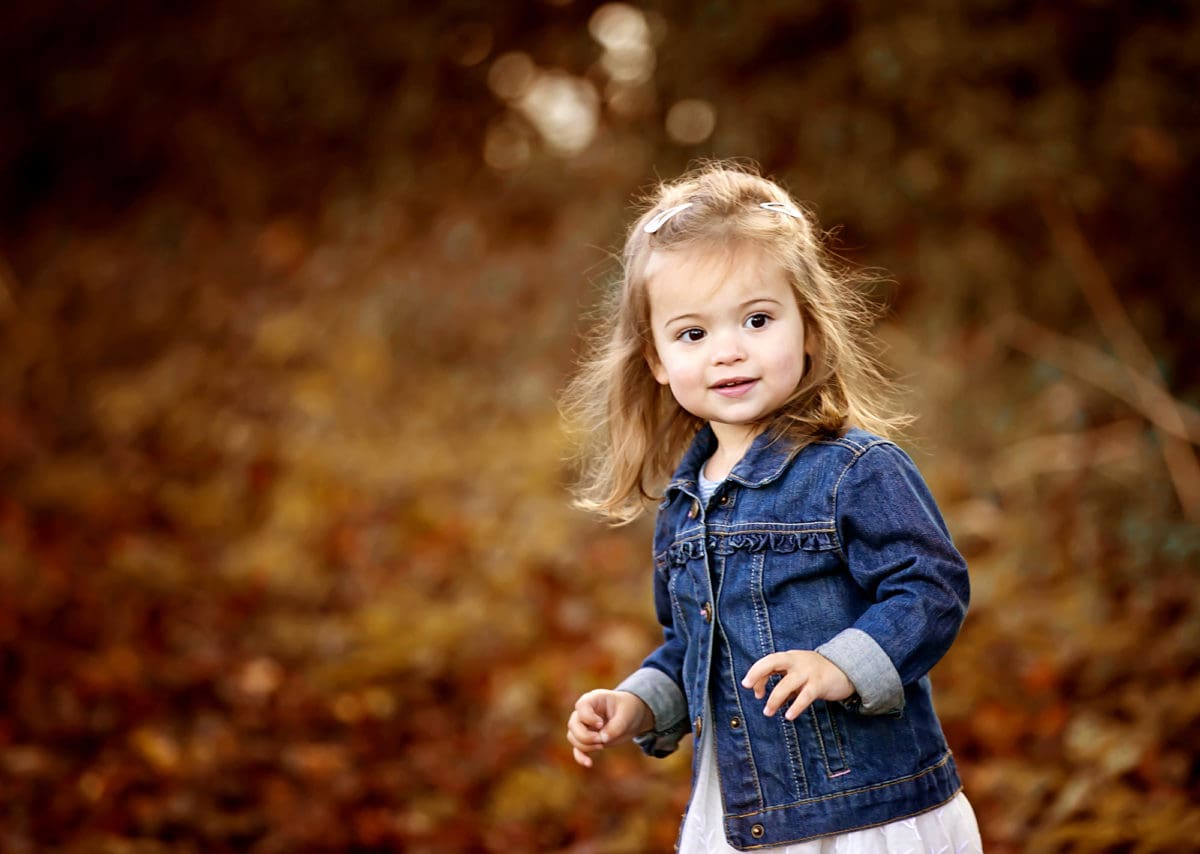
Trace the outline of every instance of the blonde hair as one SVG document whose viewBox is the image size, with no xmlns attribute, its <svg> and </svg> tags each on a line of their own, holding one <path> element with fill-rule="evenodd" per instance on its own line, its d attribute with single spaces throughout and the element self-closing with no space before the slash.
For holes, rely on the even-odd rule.
<svg viewBox="0 0 1200 854">
<path fill-rule="evenodd" d="M 705 422 L 684 410 L 654 377 L 645 356 L 653 349 L 645 268 L 653 251 L 703 250 L 747 245 L 768 253 L 782 268 L 796 295 L 809 343 L 810 362 L 793 395 L 762 424 L 800 447 L 822 436 L 838 434 L 851 424 L 887 436 L 912 420 L 904 413 L 887 413 L 887 383 L 880 370 L 870 329 L 877 313 L 859 289 L 863 277 L 831 259 L 822 246 L 813 218 L 793 201 L 781 187 L 740 163 L 707 162 L 674 182 L 660 185 L 627 235 L 622 256 L 622 275 L 606 302 L 605 310 L 577 372 L 561 398 L 567 421 L 582 434 L 578 456 L 582 465 L 575 506 L 600 513 L 619 525 L 636 519 L 673 471 L 687 446 Z M 659 228 L 645 229 L 658 218 Z M 673 214 L 663 212 L 685 205 Z"/>
</svg>

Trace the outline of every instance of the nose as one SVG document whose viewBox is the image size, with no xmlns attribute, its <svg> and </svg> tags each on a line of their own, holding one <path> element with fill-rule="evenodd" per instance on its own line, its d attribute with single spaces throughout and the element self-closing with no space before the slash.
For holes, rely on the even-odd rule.
<svg viewBox="0 0 1200 854">
<path fill-rule="evenodd" d="M 745 352 L 739 335 L 734 331 L 726 331 L 713 334 L 712 355 L 713 363 L 717 365 L 725 365 L 734 364 L 741 361 L 745 358 Z"/>
</svg>

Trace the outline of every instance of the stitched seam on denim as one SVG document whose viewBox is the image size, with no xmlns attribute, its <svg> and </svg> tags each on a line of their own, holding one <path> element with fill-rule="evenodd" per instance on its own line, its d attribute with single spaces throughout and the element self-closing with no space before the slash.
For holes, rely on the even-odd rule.
<svg viewBox="0 0 1200 854">
<path fill-rule="evenodd" d="M 822 444 L 843 447 L 860 454 L 866 450 L 877 445 L 886 444 L 895 444 L 892 441 L 882 437 L 873 436 L 870 440 L 865 443 L 861 443 L 851 439 L 847 434 L 836 438 L 815 440 L 812 444 Z"/>
<path fill-rule="evenodd" d="M 833 709 L 830 703 L 823 701 L 822 704 L 825 715 L 839 758 L 839 768 L 835 771 L 831 769 L 830 777 L 837 777 L 851 772 L 844 744 L 833 713 Z"/>
<path fill-rule="evenodd" d="M 765 597 L 763 593 L 763 577 L 765 558 L 765 553 L 758 553 L 753 557 L 750 571 L 751 575 L 751 589 L 754 605 L 754 618 L 761 656 L 773 651 L 773 642 L 769 624 L 766 620 L 766 610 Z"/>
<path fill-rule="evenodd" d="M 715 533 L 724 536 L 740 533 L 835 533 L 835 522 L 830 519 L 810 522 L 800 523 L 791 523 L 781 522 L 777 523 L 761 521 L 726 524 L 716 523 L 710 526 L 709 534 Z M 826 527 L 809 527 L 819 525 Z"/>
<path fill-rule="evenodd" d="M 846 773 L 850 770 L 845 762 L 845 758 L 838 741 L 836 733 L 832 733 L 835 746 L 838 748 L 838 769 L 834 769 L 826 739 L 820 724 L 820 714 L 814 701 L 805 712 L 810 712 L 812 724 L 823 758 L 827 778 L 831 779 Z"/>
<path fill-rule="evenodd" d="M 750 480 L 742 476 L 731 472 L 728 476 L 727 479 L 740 485 L 747 488 L 758 489 L 768 486 L 772 484 L 779 479 L 783 471 L 795 456 L 789 456 L 779 462 L 776 468 L 755 480 Z"/>
<path fill-rule="evenodd" d="M 805 716 L 810 720 L 818 746 L 822 756 L 822 760 L 825 767 L 827 778 L 831 772 L 829 759 L 824 740 L 820 731 L 819 721 L 817 717 L 815 709 L 811 703 L 809 708 L 805 710 Z"/>
<path fill-rule="evenodd" d="M 700 683 L 701 691 L 697 693 L 697 714 L 702 715 L 705 704 L 704 699 L 708 694 L 712 673 L 712 655 L 717 627 L 715 616 L 714 621 L 710 628 L 709 639 L 702 668 L 697 673 Z M 716 615 L 718 600 L 717 591 L 712 590 L 712 569 L 709 561 L 710 557 L 707 548 L 703 556 L 704 582 L 703 588 L 712 597 L 704 601 L 709 601 Z M 716 738 L 711 718 L 713 714 L 711 701 L 709 704 L 709 738 Z M 693 778 L 698 767 L 700 750 L 696 749 L 693 755 Z M 700 738 L 695 738 L 695 747 L 699 747 Z M 702 633 L 697 640 L 703 641 Z M 713 745 L 715 751 L 716 741 Z"/>
<path fill-rule="evenodd" d="M 777 711 L 774 720 L 781 729 L 788 748 L 788 756 L 794 783 L 798 792 L 802 792 L 806 797 L 810 791 L 807 782 L 807 770 L 804 766 L 803 757 L 799 736 L 792 721 L 787 720 L 782 711 Z M 768 681 L 766 692 L 768 698 L 775 686 Z M 776 679 L 776 684 L 781 680 Z"/>
<path fill-rule="evenodd" d="M 754 785 L 760 810 L 765 802 L 757 769 L 750 743 L 749 728 L 736 684 L 733 693 L 733 698 L 736 709 L 743 722 L 743 731 L 741 741 Z M 737 676 L 733 669 L 732 653 L 727 638 L 724 645 L 729 664 L 729 668 L 736 682 Z M 724 790 L 722 787 L 721 791 L 723 810 L 725 807 Z M 718 630 L 724 635 L 723 627 L 718 625 Z M 718 756 L 718 778 L 720 773 L 720 764 Z M 713 734 L 715 739 L 716 734 L 714 729 Z M 715 747 L 718 742 L 713 742 Z"/>
<path fill-rule="evenodd" d="M 836 529 L 838 517 L 837 506 L 841 484 L 851 468 L 873 448 L 890 445 L 899 448 L 887 440 L 876 440 L 862 447 L 846 465 L 835 483 L 833 490 L 833 506 L 834 524 Z M 843 540 L 840 531 L 834 531 L 838 541 L 838 552 L 846 559 Z"/>
<path fill-rule="evenodd" d="M 960 785 L 949 797 L 940 803 L 903 815 L 873 823 L 806 837 L 797 837 L 789 840 L 779 841 L 750 846 L 742 850 L 758 850 L 766 848 L 796 844 L 828 838 L 855 831 L 868 830 L 886 825 L 896 821 L 902 821 L 937 809 L 949 803 L 964 790 Z M 737 818 L 744 818 L 758 814 L 748 814 Z"/>
<path fill-rule="evenodd" d="M 820 714 L 815 700 L 804 713 L 810 718 L 815 735 L 822 754 L 827 777 L 831 778 L 842 775 L 850 770 L 845 761 L 845 757 L 836 733 L 832 731 L 832 720 L 826 715 L 831 725 L 831 732 L 835 745 L 838 749 L 838 763 L 839 767 L 835 770 L 830 759 L 830 755 L 824 734 L 820 724 Z"/>
<path fill-rule="evenodd" d="M 750 488 L 760 488 L 770 484 L 779 478 L 784 469 L 791 463 L 803 448 L 793 448 L 780 459 L 777 466 L 757 480 L 751 481 L 733 472 L 729 474 L 729 479 Z M 775 443 L 773 441 L 765 447 L 770 447 Z"/>
<path fill-rule="evenodd" d="M 952 757 L 952 751 L 947 751 L 943 757 L 935 764 L 914 774 L 868 786 L 808 799 L 799 800 L 789 804 L 765 808 L 764 810 L 736 815 L 729 817 L 734 819 L 747 818 L 771 812 L 795 808 L 851 796 L 906 783 L 915 781 L 937 771 L 946 765 Z M 920 810 L 916 815 L 927 810 Z"/>
<path fill-rule="evenodd" d="M 751 565 L 751 591 L 754 603 L 755 624 L 758 632 L 761 657 L 776 652 L 763 588 L 764 581 L 766 553 L 754 554 Z M 784 737 L 787 744 L 789 763 L 794 784 L 798 793 L 808 794 L 807 776 L 803 766 L 799 745 L 794 733 L 789 731 L 791 727 L 784 727 Z M 783 715 L 778 715 L 776 720 L 783 720 Z M 766 694 L 769 696 L 770 685 Z"/>
<path fill-rule="evenodd" d="M 845 551 L 843 538 L 837 524 L 838 517 L 838 504 L 840 489 L 843 480 L 848 473 L 850 469 L 857 461 L 861 455 L 856 453 L 845 466 L 835 482 L 832 492 L 832 505 L 834 525 L 834 533 L 837 543 L 837 550 L 844 560 L 848 562 L 848 558 Z"/>
<path fill-rule="evenodd" d="M 683 566 L 677 572 L 669 574 L 668 581 L 668 591 L 673 612 L 680 627 L 682 637 L 686 646 L 690 641 L 690 633 L 687 627 L 687 622 L 676 590 L 680 574 L 688 571 L 687 567 Z"/>
<path fill-rule="evenodd" d="M 682 492 L 691 496 L 691 493 L 697 491 L 697 481 L 688 479 L 674 480 L 669 484 L 664 492 L 664 497 L 673 490 L 678 492 Z M 689 491 L 686 487 L 693 488 Z"/>
<path fill-rule="evenodd" d="M 837 743 L 839 752 L 842 756 L 844 769 L 847 771 L 851 770 L 846 749 L 846 744 L 840 731 L 834 711 L 834 709 L 831 704 L 826 703 L 826 714 L 828 718 L 831 730 Z"/>
</svg>

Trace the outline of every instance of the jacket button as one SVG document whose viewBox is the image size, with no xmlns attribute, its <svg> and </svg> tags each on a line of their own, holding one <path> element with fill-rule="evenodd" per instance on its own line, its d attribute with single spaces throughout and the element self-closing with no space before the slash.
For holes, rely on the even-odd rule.
<svg viewBox="0 0 1200 854">
<path fill-rule="evenodd" d="M 694 519 L 698 515 L 699 509 L 699 502 L 694 500 L 689 510 L 687 515 L 689 519 Z"/>
<path fill-rule="evenodd" d="M 751 835 L 756 839 L 760 839 L 765 835 L 765 830 L 762 824 L 754 824 L 751 828 Z"/>
<path fill-rule="evenodd" d="M 702 731 L 702 727 L 703 723 L 702 716 L 697 716 L 694 721 L 693 726 L 694 735 L 696 740 L 699 741 Z"/>
<path fill-rule="evenodd" d="M 730 727 L 735 730 L 740 728 L 742 723 L 740 717 L 734 716 L 730 721 Z"/>
<path fill-rule="evenodd" d="M 709 602 L 705 602 L 700 609 L 700 613 L 703 619 L 706 623 L 710 623 L 712 618 L 712 609 Z"/>
<path fill-rule="evenodd" d="M 724 506 L 728 505 L 729 501 L 729 494 L 724 494 L 719 498 L 718 502 L 720 506 Z"/>
</svg>

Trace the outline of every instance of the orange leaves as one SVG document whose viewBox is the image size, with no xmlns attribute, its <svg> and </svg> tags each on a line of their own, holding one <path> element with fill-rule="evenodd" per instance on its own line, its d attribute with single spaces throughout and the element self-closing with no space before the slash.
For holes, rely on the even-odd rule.
<svg viewBox="0 0 1200 854">
<path fill-rule="evenodd" d="M 1136 376 L 1103 347 L 1061 251 L 1036 215 L 1036 194 L 1061 193 L 1179 401 L 1197 400 L 1195 186 L 1193 18 L 1170 4 L 967 4 L 861 4 L 773 4 L 770 21 L 751 8 L 721 24 L 667 10 L 622 35 L 608 26 L 639 14 L 611 3 L 589 31 L 583 4 L 535 4 L 517 21 L 500 6 L 442 4 L 399 17 L 387 4 L 196 4 L 78 30 L 68 10 L 16 16 L 1 34 L 20 115 L 0 103 L 8 157 L 0 163 L 0 799 L 7 811 L 0 846 L 17 850 L 332 850 L 644 852 L 670 850 L 687 794 L 687 753 L 654 763 L 629 750 L 607 753 L 590 773 L 571 766 L 562 733 L 569 704 L 586 688 L 613 684 L 656 643 L 646 524 L 614 532 L 566 508 L 566 445 L 554 406 L 592 290 L 608 279 L 632 195 L 702 154 L 754 156 L 842 229 L 851 256 L 892 273 L 888 357 L 923 418 L 913 445 L 973 570 L 975 601 L 959 642 L 933 674 L 938 705 L 991 850 L 1183 850 L 1196 842 L 1200 536 L 1181 518 Z M 545 158 L 535 137 L 565 130 L 529 122 L 538 105 L 514 89 L 500 120 L 486 79 L 509 55 L 553 84 L 567 73 L 597 90 L 590 145 Z M 685 56 L 705 57 L 705 81 L 690 78 Z"/>
<path fill-rule="evenodd" d="M 154 771 L 161 775 L 170 776 L 179 769 L 181 762 L 181 751 L 177 742 L 163 731 L 152 727 L 140 727 L 131 734 L 130 742 L 136 754 L 146 761 Z"/>
</svg>

